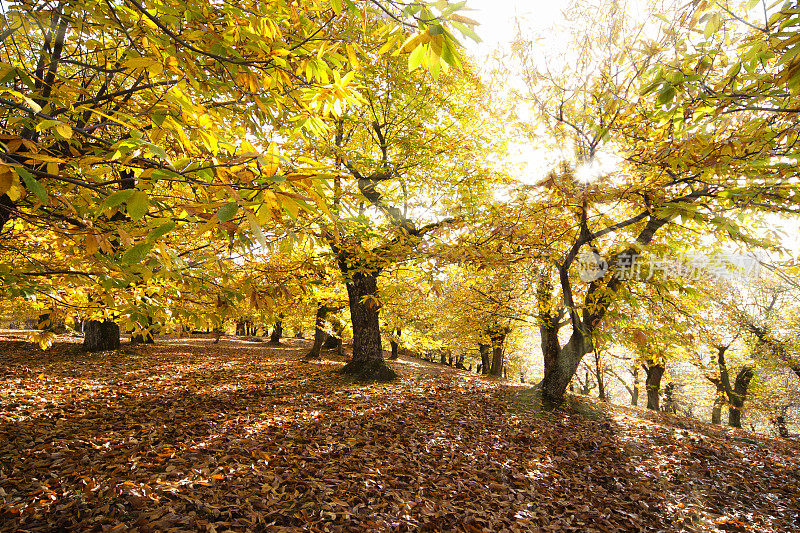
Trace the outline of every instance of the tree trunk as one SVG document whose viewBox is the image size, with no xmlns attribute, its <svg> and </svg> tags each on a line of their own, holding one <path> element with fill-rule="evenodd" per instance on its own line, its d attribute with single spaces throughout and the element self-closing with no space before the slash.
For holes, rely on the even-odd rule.
<svg viewBox="0 0 800 533">
<path fill-rule="evenodd" d="M 661 364 L 652 363 L 649 366 L 644 364 L 644 369 L 646 372 L 646 388 L 648 401 L 647 402 L 647 408 L 653 410 L 659 410 L 659 393 L 661 380 L 665 371 L 665 367 Z"/>
<path fill-rule="evenodd" d="M 89 352 L 95 352 L 115 350 L 120 347 L 120 330 L 118 325 L 112 320 L 99 321 L 95 320 L 91 320 L 85 323 L 84 331 L 85 335 L 83 345 L 83 350 Z"/>
<path fill-rule="evenodd" d="M 673 414 L 677 414 L 677 402 L 675 397 L 676 393 L 676 387 L 674 382 L 669 382 L 664 389 L 664 396 L 663 411 L 668 412 Z"/>
<path fill-rule="evenodd" d="M 492 350 L 492 359 L 491 368 L 489 373 L 490 375 L 499 377 L 502 376 L 503 366 L 503 362 L 504 351 L 502 346 L 494 346 Z"/>
<path fill-rule="evenodd" d="M 325 330 L 326 317 L 329 310 L 328 305 L 320 304 L 317 309 L 315 319 L 315 327 L 314 342 L 310 351 L 306 356 L 306 359 L 318 359 L 323 345 L 327 339 L 328 334 Z"/>
<path fill-rule="evenodd" d="M 741 414 L 746 397 L 749 384 L 753 376 L 753 368 L 748 366 L 742 367 L 737 375 L 733 386 L 731 386 L 729 372 L 725 360 L 725 353 L 728 347 L 726 346 L 717 346 L 718 352 L 718 363 L 720 374 L 719 380 L 727 397 L 729 408 L 728 426 L 737 428 L 741 428 Z"/>
<path fill-rule="evenodd" d="M 399 356 L 399 339 L 402 332 L 400 328 L 395 329 L 395 337 L 394 335 L 390 342 L 391 348 L 391 353 L 390 360 L 397 360 Z"/>
<path fill-rule="evenodd" d="M 638 405 L 639 391 L 639 372 L 638 365 L 634 365 L 632 370 L 633 378 L 633 382 L 631 396 L 631 405 L 636 406 Z"/>
<path fill-rule="evenodd" d="M 775 426 L 779 436 L 783 438 L 789 438 L 790 434 L 787 425 L 786 419 L 788 410 L 791 405 L 782 405 L 779 411 L 774 418 L 769 421 Z"/>
<path fill-rule="evenodd" d="M 379 308 L 377 297 L 377 282 L 378 272 L 366 273 L 354 272 L 351 279 L 346 284 L 347 288 L 353 332 L 353 355 L 351 361 L 342 369 L 343 373 L 351 375 L 363 381 L 389 381 L 394 379 L 398 376 L 386 363 L 384 359 L 380 333 Z"/>
<path fill-rule="evenodd" d="M 545 374 L 541 384 L 543 400 L 546 407 L 553 407 L 563 402 L 564 394 L 578 367 L 582 358 L 587 352 L 583 335 L 575 330 L 563 348 L 559 349 L 551 359 L 545 358 Z M 546 346 L 558 346 L 556 338 L 554 343 L 549 341 Z"/>
<path fill-rule="evenodd" d="M 489 344 L 479 344 L 479 348 L 481 359 L 480 369 L 483 375 L 488 375 L 489 373 L 491 363 L 490 348 Z"/>
<path fill-rule="evenodd" d="M 497 326 L 486 330 L 491 340 L 492 352 L 491 369 L 490 367 L 489 375 L 499 377 L 503 377 L 504 349 L 504 343 L 510 328 Z"/>
<path fill-rule="evenodd" d="M 730 396 L 730 401 L 728 425 L 732 427 L 741 428 L 741 417 L 745 400 L 747 395 L 747 391 L 750 382 L 753 376 L 753 368 L 745 366 L 738 373 L 734 383 L 733 392 Z"/>
<path fill-rule="evenodd" d="M 712 424 L 721 425 L 721 417 L 722 407 L 724 404 L 726 399 L 724 386 L 721 381 L 721 380 L 717 379 L 712 381 L 716 387 L 716 394 L 712 409 L 711 422 Z"/>
<path fill-rule="evenodd" d="M 274 326 L 274 328 L 270 336 L 269 344 L 276 345 L 280 344 L 280 340 L 283 334 L 282 320 L 283 316 L 282 314 L 279 314 Z"/>
<path fill-rule="evenodd" d="M 602 359 L 596 347 L 594 352 L 595 358 L 595 369 L 596 379 L 598 386 L 598 398 L 604 401 L 607 401 L 604 385 L 602 365 Z"/>
<path fill-rule="evenodd" d="M 590 385 L 590 376 L 589 371 L 590 370 L 586 369 L 585 374 L 585 379 L 582 384 L 580 388 L 580 395 L 588 396 L 592 388 Z"/>
<path fill-rule="evenodd" d="M 328 350 L 336 350 L 337 355 L 342 356 L 342 344 L 343 340 L 344 326 L 338 318 L 334 317 L 328 320 L 328 322 L 333 330 L 334 334 L 328 334 L 327 338 L 323 344 L 322 348 Z M 338 311 L 338 308 L 329 307 L 329 311 Z"/>
</svg>

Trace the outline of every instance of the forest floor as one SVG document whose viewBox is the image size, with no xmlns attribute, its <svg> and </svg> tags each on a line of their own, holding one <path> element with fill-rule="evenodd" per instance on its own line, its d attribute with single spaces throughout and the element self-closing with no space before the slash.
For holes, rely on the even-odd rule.
<svg viewBox="0 0 800 533">
<path fill-rule="evenodd" d="M 527 402 L 528 393 L 521 387 L 410 358 L 391 363 L 402 379 L 389 385 L 353 385 L 335 372 L 344 360 L 330 356 L 315 362 L 301 362 L 309 341 L 286 339 L 280 347 L 241 339 L 176 339 L 99 354 L 83 354 L 77 342 L 58 342 L 50 350 L 0 335 L 0 531 L 448 531 L 788 531 L 800 529 L 800 444 L 741 431 L 719 428 L 683 418 L 574 397 L 569 407 L 545 414 Z"/>
</svg>

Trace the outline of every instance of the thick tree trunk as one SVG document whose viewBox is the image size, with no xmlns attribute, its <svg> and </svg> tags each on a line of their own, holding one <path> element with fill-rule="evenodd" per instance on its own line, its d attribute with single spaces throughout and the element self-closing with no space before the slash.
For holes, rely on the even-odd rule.
<svg viewBox="0 0 800 533">
<path fill-rule="evenodd" d="M 631 405 L 636 406 L 638 405 L 639 391 L 639 370 L 638 365 L 634 365 L 632 370 L 633 378 L 633 382 L 631 396 Z"/>
<path fill-rule="evenodd" d="M 120 347 L 120 330 L 118 325 L 112 320 L 99 321 L 95 320 L 89 320 L 84 327 L 84 335 L 83 350 L 89 352 L 95 352 L 115 350 Z"/>
<path fill-rule="evenodd" d="M 327 339 L 328 335 L 325 329 L 326 318 L 330 308 L 322 303 L 317 309 L 315 319 L 315 327 L 314 342 L 310 351 L 306 356 L 306 359 L 319 359 L 323 345 Z"/>
<path fill-rule="evenodd" d="M 563 348 L 558 349 L 556 356 L 550 359 L 545 358 L 545 374 L 541 384 L 542 396 L 546 407 L 553 407 L 563 402 L 565 393 L 583 357 L 587 352 L 583 336 L 580 332 L 574 332 Z M 548 342 L 548 346 L 552 346 L 553 342 Z M 557 347 L 557 338 L 554 343 Z"/>
<path fill-rule="evenodd" d="M 661 380 L 665 371 L 665 367 L 659 364 L 644 365 L 647 376 L 646 375 L 647 408 L 653 410 L 659 410 L 659 393 Z"/>
<path fill-rule="evenodd" d="M 479 349 L 481 360 L 480 368 L 483 375 L 488 375 L 490 370 L 491 360 L 491 355 L 490 346 L 487 344 L 479 344 Z"/>
<path fill-rule="evenodd" d="M 278 317 L 275 323 L 274 328 L 270 336 L 269 344 L 276 345 L 280 344 L 281 338 L 283 334 L 282 320 L 283 316 L 281 313 Z"/>
<path fill-rule="evenodd" d="M 741 428 L 741 417 L 745 400 L 747 395 L 747 391 L 750 382 L 753 376 L 753 368 L 745 366 L 738 372 L 733 388 L 733 392 L 730 396 L 729 418 L 728 423 L 731 427 Z"/>
<path fill-rule="evenodd" d="M 377 295 L 377 282 L 378 272 L 368 273 L 355 272 L 347 283 L 347 288 L 353 332 L 353 355 L 351 361 L 342 369 L 343 373 L 351 375 L 363 381 L 389 381 L 394 379 L 398 376 L 386 363 L 384 359 L 380 333 L 379 310 Z"/>
<path fill-rule="evenodd" d="M 499 346 L 494 346 L 492 350 L 492 358 L 491 369 L 489 375 L 501 377 L 503 372 L 504 355 L 504 351 L 502 345 Z"/>
</svg>

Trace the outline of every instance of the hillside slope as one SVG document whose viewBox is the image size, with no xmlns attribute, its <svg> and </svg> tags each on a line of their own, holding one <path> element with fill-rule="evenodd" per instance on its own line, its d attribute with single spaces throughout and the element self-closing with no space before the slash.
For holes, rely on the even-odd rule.
<svg viewBox="0 0 800 533">
<path fill-rule="evenodd" d="M 577 409 L 546 414 L 526 407 L 521 389 L 411 358 L 392 363 L 403 379 L 394 385 L 351 385 L 334 372 L 343 362 L 328 359 L 310 363 L 300 361 L 309 344 L 292 338 L 280 347 L 229 339 L 215 346 L 206 339 L 170 340 L 154 346 L 124 348 L 118 353 L 86 355 L 75 344 L 59 343 L 46 353 L 27 343 L 0 339 L 0 531 L 361 531 L 790 531 L 800 523 L 800 445 L 740 432 L 728 432 L 702 424 L 582 400 Z"/>
</svg>

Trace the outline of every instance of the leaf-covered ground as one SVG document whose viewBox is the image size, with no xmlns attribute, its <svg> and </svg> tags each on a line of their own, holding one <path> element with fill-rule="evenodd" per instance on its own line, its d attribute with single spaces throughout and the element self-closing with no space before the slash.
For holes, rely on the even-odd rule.
<svg viewBox="0 0 800 533">
<path fill-rule="evenodd" d="M 394 385 L 349 385 L 334 372 L 343 362 L 330 359 L 312 363 L 299 361 L 309 346 L 302 340 L 288 340 L 282 347 L 228 339 L 215 346 L 206 339 L 174 340 L 109 354 L 82 355 L 76 344 L 60 343 L 45 353 L 31 344 L 0 338 L 0 531 L 447 531 L 791 531 L 800 523 L 800 445 L 716 428 L 702 424 L 584 401 L 577 410 L 546 414 L 525 408 L 520 389 L 410 358 L 393 364 L 403 379 Z"/>
</svg>

